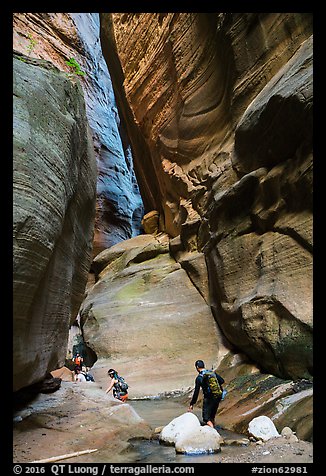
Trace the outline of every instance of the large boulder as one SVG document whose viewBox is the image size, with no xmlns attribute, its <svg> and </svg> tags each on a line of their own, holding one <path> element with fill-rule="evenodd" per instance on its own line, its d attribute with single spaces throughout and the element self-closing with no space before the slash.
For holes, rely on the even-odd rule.
<svg viewBox="0 0 326 476">
<path fill-rule="evenodd" d="M 160 443 L 168 445 L 174 445 L 177 453 L 186 454 L 194 454 L 215 453 L 220 451 L 220 445 L 223 441 L 223 439 L 215 429 L 208 426 L 201 426 L 200 422 L 197 416 L 191 412 L 187 412 L 175 418 L 165 426 L 164 426 L 159 435 L 159 439 Z"/>
<path fill-rule="evenodd" d="M 267 441 L 272 438 L 278 437 L 282 436 L 278 432 L 273 422 L 269 417 L 263 415 L 258 417 L 257 417 L 250 421 L 248 428 L 248 432 L 250 436 L 252 436 L 258 440 Z"/>
<path fill-rule="evenodd" d="M 138 415 L 132 406 L 127 403 L 123 403 L 106 394 L 96 383 L 83 385 L 70 382 L 62 382 L 61 388 L 50 396 L 41 394 L 35 396 L 32 402 L 14 411 L 13 440 L 13 461 L 23 463 L 56 457 L 60 455 L 77 454 L 62 462 L 81 463 L 103 463 L 107 461 L 123 464 L 126 460 L 126 453 L 131 447 L 129 440 L 136 439 L 150 439 L 152 432 L 150 425 Z M 88 454 L 79 455 L 78 451 L 96 450 Z"/>
<path fill-rule="evenodd" d="M 94 367 L 94 378 L 106 384 L 108 367 L 117 368 L 130 385 L 130 397 L 151 396 L 177 391 L 184 391 L 193 385 L 196 375 L 194 362 L 201 357 L 209 367 L 217 365 L 220 351 L 224 350 L 220 333 L 208 305 L 191 281 L 182 267 L 170 256 L 168 247 L 165 243 L 161 244 L 153 235 L 142 235 L 113 246 L 96 260 L 98 267 L 98 280 L 94 286 L 89 288 L 80 312 L 85 342 L 97 356 L 98 360 Z"/>
<path fill-rule="evenodd" d="M 175 442 L 175 447 L 176 453 L 187 454 L 207 454 L 220 452 L 221 450 L 220 446 L 223 441 L 223 439 L 217 431 L 209 426 L 205 425 L 206 426 L 201 426 L 194 429 L 188 433 L 178 436 Z"/>
<path fill-rule="evenodd" d="M 179 438 L 181 439 L 187 435 L 188 437 L 194 430 L 198 430 L 200 427 L 200 422 L 197 416 L 191 412 L 187 412 L 175 418 L 167 425 L 163 428 L 159 436 L 159 442 L 169 445 L 175 445 Z"/>
</svg>

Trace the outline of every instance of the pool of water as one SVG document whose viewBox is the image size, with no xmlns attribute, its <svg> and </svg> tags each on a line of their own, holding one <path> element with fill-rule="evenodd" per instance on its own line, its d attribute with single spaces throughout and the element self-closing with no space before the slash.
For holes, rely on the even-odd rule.
<svg viewBox="0 0 326 476">
<path fill-rule="evenodd" d="M 153 429 L 158 427 L 167 425 L 171 420 L 188 411 L 188 405 L 183 405 L 179 402 L 172 399 L 132 400 L 127 401 L 145 421 L 146 420 Z M 201 421 L 201 407 L 195 408 L 194 409 L 194 413 Z"/>
<path fill-rule="evenodd" d="M 128 459 L 131 458 L 134 462 L 145 463 L 175 463 L 179 464 L 190 463 L 216 463 L 221 462 L 221 453 L 197 455 L 184 455 L 176 453 L 174 446 L 169 446 L 163 445 L 156 439 L 151 440 L 134 440 L 130 442 L 131 446 L 128 452 Z M 145 421 L 154 429 L 166 425 L 173 419 L 186 412 L 188 407 L 172 399 L 156 400 L 132 400 L 128 402 Z M 230 456 L 239 452 L 240 447 L 236 446 L 222 446 L 223 456 Z M 224 438 L 228 436 L 234 438 L 244 436 L 233 433 L 217 426 L 217 430 Z M 195 408 L 193 413 L 201 420 L 201 407 Z M 218 414 L 216 421 L 218 425 Z"/>
</svg>

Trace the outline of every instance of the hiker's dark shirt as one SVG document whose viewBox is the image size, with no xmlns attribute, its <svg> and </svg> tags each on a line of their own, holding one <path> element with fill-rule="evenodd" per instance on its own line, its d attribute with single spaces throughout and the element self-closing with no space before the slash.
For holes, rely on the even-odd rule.
<svg viewBox="0 0 326 476">
<path fill-rule="evenodd" d="M 195 383 L 195 387 L 192 399 L 190 403 L 190 405 L 194 405 L 197 401 L 200 389 L 200 387 L 202 387 L 204 396 L 206 398 L 211 398 L 211 396 L 208 389 L 208 385 L 206 384 L 205 386 L 205 380 L 203 385 L 203 375 L 202 371 L 201 371 L 196 378 Z M 215 373 L 217 378 L 221 384 L 225 381 L 219 375 Z"/>
</svg>

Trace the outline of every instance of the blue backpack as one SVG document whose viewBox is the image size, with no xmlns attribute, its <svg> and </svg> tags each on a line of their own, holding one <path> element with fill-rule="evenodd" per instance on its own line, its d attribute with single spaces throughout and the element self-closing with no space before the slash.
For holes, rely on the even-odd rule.
<svg viewBox="0 0 326 476">
<path fill-rule="evenodd" d="M 123 377 L 117 375 L 118 383 L 118 384 L 120 388 L 121 392 L 127 392 L 127 391 L 129 387 L 127 383 L 125 381 Z"/>
</svg>

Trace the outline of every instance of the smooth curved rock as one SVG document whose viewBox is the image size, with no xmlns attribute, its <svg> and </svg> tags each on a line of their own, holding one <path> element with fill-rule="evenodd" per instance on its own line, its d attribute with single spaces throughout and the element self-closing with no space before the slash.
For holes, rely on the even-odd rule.
<svg viewBox="0 0 326 476">
<path fill-rule="evenodd" d="M 220 452 L 221 450 L 220 446 L 223 439 L 220 435 L 215 429 L 206 425 L 195 428 L 184 434 L 177 436 L 175 443 L 175 447 L 176 453 L 187 454 L 208 454 Z"/>
<path fill-rule="evenodd" d="M 141 188 L 146 191 L 146 184 L 151 180 L 153 194 L 147 193 L 146 200 L 151 202 L 150 206 L 162 214 L 161 229 L 176 237 L 184 220 L 183 202 L 189 202 L 189 208 L 200 213 L 207 193 L 217 179 L 220 188 L 226 189 L 237 178 L 232 168 L 230 153 L 233 145 L 233 132 L 246 108 L 280 69 L 287 63 L 299 47 L 312 33 L 312 14 L 290 13 L 121 13 L 101 13 L 101 23 L 104 54 L 114 73 L 119 75 L 119 105 L 123 108 L 127 122 L 138 126 L 146 142 L 136 153 L 135 161 Z M 112 68 L 112 51 L 116 51 L 115 62 L 120 64 Z"/>
<path fill-rule="evenodd" d="M 49 60 L 51 63 L 80 81 L 85 95 L 86 112 L 91 130 L 98 171 L 97 186 L 97 198 L 93 256 L 118 242 L 136 235 L 141 232 L 141 220 L 144 213 L 143 206 L 133 166 L 133 158 L 129 141 L 123 121 L 119 116 L 110 75 L 102 53 L 99 35 L 99 13 L 13 13 L 13 43 L 16 50 L 32 57 Z M 73 69 L 66 62 L 71 57 L 79 64 L 85 76 L 76 76 Z"/>
<path fill-rule="evenodd" d="M 141 188 L 145 191 L 151 183 L 153 193 L 146 196 L 149 206 L 160 213 L 159 229 L 180 240 L 171 243 L 171 250 L 180 262 L 185 252 L 204 252 L 208 271 L 209 301 L 217 321 L 228 340 L 240 350 L 246 353 L 266 371 L 284 378 L 309 378 L 312 374 L 312 108 L 312 15 L 308 13 L 139 13 L 101 13 L 101 27 L 103 48 L 108 64 L 115 58 L 115 74 L 119 69 L 119 104 L 123 109 L 130 130 L 139 130 L 146 144 L 138 148 L 135 158 Z M 184 262 L 185 268 L 194 279 L 192 262 Z M 203 275 L 196 277 L 196 286 L 206 281 Z M 207 290 L 201 293 L 207 299 Z"/>
<path fill-rule="evenodd" d="M 278 432 L 273 422 L 269 417 L 265 416 L 259 416 L 250 421 L 248 428 L 248 434 L 256 438 L 263 441 L 267 441 L 272 438 L 278 437 L 282 436 Z"/>
<path fill-rule="evenodd" d="M 164 444 L 173 445 L 177 442 L 179 438 L 183 439 L 185 436 L 189 436 L 194 431 L 200 429 L 200 422 L 196 415 L 190 412 L 187 412 L 175 418 L 167 425 L 163 428 L 159 436 L 159 441 Z"/>
<path fill-rule="evenodd" d="M 130 397 L 153 396 L 170 392 L 185 390 L 193 384 L 195 379 L 194 362 L 201 356 L 208 365 L 216 367 L 222 345 L 221 337 L 209 307 L 180 265 L 169 254 L 168 246 L 160 243 L 151 235 L 141 235 L 116 245 L 101 255 L 105 264 L 105 255 L 108 263 L 99 274 L 97 283 L 88 289 L 86 298 L 81 307 L 81 316 L 85 342 L 99 356 L 95 367 L 99 369 L 96 381 L 107 381 L 106 368 L 118 368 L 130 385 Z M 138 378 L 144 374 L 146 368 L 146 378 Z M 124 250 L 121 255 L 116 252 Z"/>
<path fill-rule="evenodd" d="M 75 318 L 84 296 L 84 292 L 91 260 L 96 194 L 96 165 L 91 138 L 88 128 L 82 91 L 78 84 L 74 84 L 48 62 L 15 55 L 14 68 L 13 187 L 13 237 L 14 353 L 14 391 L 40 381 L 48 372 L 62 366 L 65 362 L 69 326 Z"/>
</svg>

